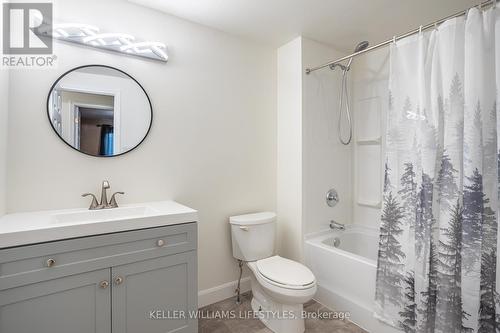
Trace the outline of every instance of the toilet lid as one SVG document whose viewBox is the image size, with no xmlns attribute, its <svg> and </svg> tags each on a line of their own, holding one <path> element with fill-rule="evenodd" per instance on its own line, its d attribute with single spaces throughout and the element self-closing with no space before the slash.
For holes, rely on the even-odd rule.
<svg viewBox="0 0 500 333">
<path fill-rule="evenodd" d="M 297 262 L 277 256 L 271 257 L 257 261 L 256 265 L 259 272 L 261 274 L 268 279 L 282 285 L 295 286 L 306 286 L 312 284 L 315 280 L 313 273 L 305 266 Z"/>
</svg>

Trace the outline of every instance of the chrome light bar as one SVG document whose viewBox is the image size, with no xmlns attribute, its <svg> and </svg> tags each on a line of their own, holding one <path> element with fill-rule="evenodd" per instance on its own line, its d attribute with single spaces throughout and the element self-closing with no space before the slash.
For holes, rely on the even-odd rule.
<svg viewBox="0 0 500 333">
<path fill-rule="evenodd" d="M 67 42 L 75 43 L 100 49 L 123 53 L 129 55 L 147 58 L 164 62 L 168 62 L 167 47 L 165 44 L 160 42 L 139 40 L 135 37 L 131 35 L 122 33 L 102 33 L 98 27 L 91 25 L 75 23 L 64 23 L 62 24 L 53 24 L 52 29 L 41 27 L 37 29 L 38 34 Z"/>
</svg>

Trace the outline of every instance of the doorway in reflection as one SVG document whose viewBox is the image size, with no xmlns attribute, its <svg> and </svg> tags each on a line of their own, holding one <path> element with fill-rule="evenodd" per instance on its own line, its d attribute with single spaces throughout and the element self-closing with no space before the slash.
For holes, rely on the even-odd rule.
<svg viewBox="0 0 500 333">
<path fill-rule="evenodd" d="M 86 107 L 82 107 L 76 106 L 76 111 L 75 113 L 78 119 L 75 122 L 76 127 L 75 131 L 76 135 L 76 146 L 82 151 L 88 154 L 96 156 L 113 156 L 114 150 L 114 109 L 101 109 Z"/>
</svg>

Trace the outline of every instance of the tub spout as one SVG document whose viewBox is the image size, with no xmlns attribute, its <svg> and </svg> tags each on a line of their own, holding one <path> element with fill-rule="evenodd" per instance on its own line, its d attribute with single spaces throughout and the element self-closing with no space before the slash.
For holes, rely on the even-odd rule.
<svg viewBox="0 0 500 333">
<path fill-rule="evenodd" d="M 334 230 L 345 230 L 345 225 L 341 223 L 339 223 L 333 220 L 331 220 L 330 223 L 330 228 Z"/>
</svg>

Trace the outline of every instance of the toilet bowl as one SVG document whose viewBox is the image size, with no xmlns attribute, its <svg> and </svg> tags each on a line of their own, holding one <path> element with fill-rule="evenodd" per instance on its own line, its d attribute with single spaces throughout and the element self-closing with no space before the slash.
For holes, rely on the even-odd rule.
<svg viewBox="0 0 500 333">
<path fill-rule="evenodd" d="M 257 316 L 268 328 L 277 333 L 302 333 L 305 329 L 303 313 L 303 304 L 313 298 L 317 289 L 316 280 L 312 272 L 305 266 L 300 263 L 274 255 L 275 226 L 276 214 L 268 212 L 230 217 L 233 250 L 233 257 L 244 261 L 252 273 L 251 278 L 251 285 L 253 296 L 251 305 Z"/>
<path fill-rule="evenodd" d="M 248 262 L 247 265 L 252 272 L 251 283 L 253 295 L 252 304 L 252 309 L 257 312 L 261 321 L 269 328 L 273 331 L 279 333 L 285 332 L 300 333 L 304 332 L 305 328 L 303 316 L 303 304 L 312 299 L 316 292 L 317 288 L 314 276 L 308 268 L 296 262 L 277 256 L 276 256 L 253 262 Z M 282 270 L 278 276 L 273 276 L 272 273 L 277 273 Z M 266 265 L 261 265 L 263 261 Z M 302 280 L 296 278 L 298 277 L 302 278 Z"/>
<path fill-rule="evenodd" d="M 277 256 L 273 256 L 259 261 L 247 263 L 256 280 L 269 296 L 281 303 L 289 304 L 304 303 L 312 299 L 316 291 L 316 283 L 314 275 L 308 268 L 301 264 L 294 261 Z"/>
</svg>

